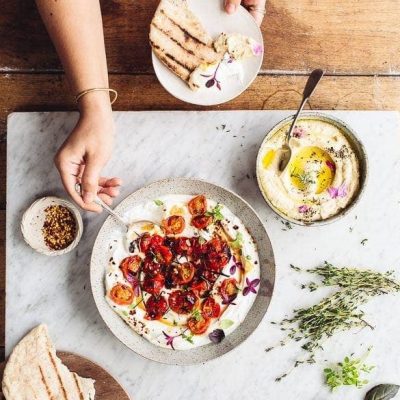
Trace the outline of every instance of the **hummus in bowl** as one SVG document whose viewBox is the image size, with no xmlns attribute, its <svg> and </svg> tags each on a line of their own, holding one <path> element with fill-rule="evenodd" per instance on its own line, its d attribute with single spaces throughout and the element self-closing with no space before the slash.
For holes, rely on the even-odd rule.
<svg viewBox="0 0 400 400">
<path fill-rule="evenodd" d="M 304 225 L 331 220 L 341 214 L 351 206 L 359 196 L 365 182 L 366 172 L 366 157 L 362 146 L 350 129 L 342 122 L 330 117 L 315 113 L 306 113 L 298 120 L 290 140 L 290 146 L 292 150 L 291 160 L 283 172 L 279 172 L 280 152 L 287 132 L 290 127 L 292 117 L 287 118 L 274 127 L 267 135 L 260 148 L 257 160 L 257 175 L 259 186 L 264 197 L 273 210 L 287 220 Z"/>
</svg>

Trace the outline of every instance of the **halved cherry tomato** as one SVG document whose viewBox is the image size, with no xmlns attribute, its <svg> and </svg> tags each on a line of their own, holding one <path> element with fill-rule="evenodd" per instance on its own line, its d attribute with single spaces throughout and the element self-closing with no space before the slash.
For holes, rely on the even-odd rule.
<svg viewBox="0 0 400 400">
<path fill-rule="evenodd" d="M 172 278 L 175 284 L 182 285 L 189 283 L 193 278 L 195 273 L 195 268 L 193 264 L 189 262 L 186 262 L 186 263 L 174 265 L 172 271 Z"/>
<path fill-rule="evenodd" d="M 158 295 L 160 293 L 164 286 L 165 280 L 164 276 L 161 274 L 157 274 L 154 276 L 149 276 L 144 279 L 142 286 L 144 291 L 154 295 Z"/>
<path fill-rule="evenodd" d="M 204 318 L 218 318 L 220 314 L 220 305 L 216 302 L 214 298 L 210 297 L 204 301 L 202 305 L 202 309 L 201 313 Z"/>
<path fill-rule="evenodd" d="M 192 253 L 195 258 L 201 258 L 208 251 L 206 242 L 202 239 L 197 237 L 193 237 L 191 240 L 193 249 Z"/>
<path fill-rule="evenodd" d="M 213 222 L 213 220 L 212 216 L 208 216 L 203 214 L 195 216 L 194 216 L 191 221 L 191 225 L 198 229 L 204 229 L 208 226 Z"/>
<path fill-rule="evenodd" d="M 149 320 L 157 320 L 159 319 L 167 312 L 168 308 L 168 304 L 166 300 L 163 296 L 152 296 L 147 299 L 147 300 L 145 304 L 146 310 L 146 314 L 145 318 Z"/>
<path fill-rule="evenodd" d="M 119 305 L 127 305 L 131 304 L 134 298 L 134 294 L 133 289 L 129 286 L 122 284 L 118 283 L 111 289 L 110 293 L 110 297 L 112 301 Z"/>
<path fill-rule="evenodd" d="M 168 247 L 164 246 L 157 246 L 159 247 L 155 247 L 153 251 L 158 262 L 163 264 L 168 265 L 172 262 L 173 256 L 173 255 L 171 251 Z"/>
<path fill-rule="evenodd" d="M 214 253 L 208 254 L 207 261 L 207 268 L 211 270 L 216 272 L 220 272 L 223 268 L 226 264 L 227 265 L 230 259 L 230 254 L 228 255 L 225 253 L 218 253 L 212 252 Z"/>
<path fill-rule="evenodd" d="M 180 290 L 176 290 L 170 294 L 168 302 L 171 309 L 175 312 L 179 314 L 189 314 L 195 307 L 198 302 L 198 298 L 195 293 L 191 290 L 185 291 Z"/>
<path fill-rule="evenodd" d="M 174 246 L 174 251 L 179 255 L 191 255 L 193 249 L 192 248 L 192 244 L 190 238 L 180 237 L 175 241 L 173 248 Z"/>
<path fill-rule="evenodd" d="M 223 281 L 219 289 L 221 296 L 225 299 L 234 299 L 237 295 L 239 290 L 238 287 L 238 283 L 236 279 L 234 278 L 228 278 Z"/>
<path fill-rule="evenodd" d="M 152 237 L 151 235 L 150 245 L 150 249 L 154 250 L 156 248 L 164 244 L 164 237 L 163 237 L 159 235 L 153 235 Z"/>
<path fill-rule="evenodd" d="M 146 257 L 143 262 L 142 270 L 147 274 L 152 275 L 154 275 L 160 272 L 161 272 L 161 265 L 155 261 L 153 256 L 146 256 Z"/>
<path fill-rule="evenodd" d="M 188 318 L 187 325 L 189 329 L 193 334 L 198 335 L 202 334 L 206 332 L 210 324 L 211 320 L 207 318 L 201 317 L 199 320 L 194 317 Z"/>
<path fill-rule="evenodd" d="M 218 274 L 217 274 L 211 270 L 206 270 L 208 269 L 204 270 L 203 270 L 202 274 L 203 278 L 212 284 L 217 280 L 218 276 Z"/>
<path fill-rule="evenodd" d="M 182 216 L 172 215 L 166 219 L 162 220 L 162 226 L 166 234 L 177 234 L 182 233 L 185 227 L 185 220 Z"/>
<path fill-rule="evenodd" d="M 141 252 L 145 253 L 149 250 L 151 242 L 151 236 L 148 232 L 144 233 L 140 236 L 139 244 L 139 248 Z"/>
<path fill-rule="evenodd" d="M 133 256 L 127 257 L 122 260 L 120 264 L 120 268 L 126 280 L 130 281 L 131 283 L 133 279 L 137 273 L 142 263 L 142 259 L 138 256 L 137 255 Z"/>
<path fill-rule="evenodd" d="M 209 291 L 210 287 L 208 283 L 204 280 L 199 278 L 194 278 L 190 285 L 190 289 L 194 291 L 197 296 L 202 297 Z"/>
<path fill-rule="evenodd" d="M 189 211 L 192 215 L 196 215 L 203 214 L 206 212 L 207 208 L 207 201 L 204 195 L 198 195 L 190 200 L 188 204 L 188 207 Z"/>
</svg>

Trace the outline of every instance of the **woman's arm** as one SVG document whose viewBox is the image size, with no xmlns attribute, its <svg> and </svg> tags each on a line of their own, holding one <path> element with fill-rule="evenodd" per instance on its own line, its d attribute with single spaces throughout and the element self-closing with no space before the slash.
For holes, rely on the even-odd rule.
<svg viewBox="0 0 400 400">
<path fill-rule="evenodd" d="M 111 203 L 113 197 L 118 196 L 118 187 L 121 183 L 118 178 L 108 179 L 100 176 L 101 170 L 110 157 L 113 145 L 114 129 L 109 93 L 104 91 L 98 91 L 86 94 L 79 101 L 80 117 L 76 126 L 60 149 L 55 158 L 55 162 L 66 190 L 79 205 L 88 210 L 95 211 L 100 211 L 99 207 L 92 203 L 93 199 L 97 192 L 106 202 Z M 36 0 L 40 13 L 61 60 L 74 95 L 91 88 L 108 88 L 108 77 L 101 14 L 99 0 Z M 78 179 L 82 179 L 83 199 L 75 192 L 75 185 Z"/>
</svg>

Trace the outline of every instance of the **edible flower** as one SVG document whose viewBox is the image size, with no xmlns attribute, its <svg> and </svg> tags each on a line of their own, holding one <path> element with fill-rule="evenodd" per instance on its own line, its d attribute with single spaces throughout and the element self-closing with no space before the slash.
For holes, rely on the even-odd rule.
<svg viewBox="0 0 400 400">
<path fill-rule="evenodd" d="M 310 209 L 311 208 L 307 205 L 302 205 L 298 207 L 299 214 L 300 213 L 305 213 L 309 211 Z"/>
<path fill-rule="evenodd" d="M 257 43 L 252 46 L 252 50 L 254 55 L 257 56 L 261 55 L 263 53 L 263 49 L 261 44 Z"/>
<path fill-rule="evenodd" d="M 243 296 L 245 296 L 251 292 L 255 294 L 257 293 L 256 287 L 259 285 L 260 281 L 260 279 L 255 279 L 251 281 L 250 282 L 249 278 L 246 278 L 246 282 L 247 286 L 243 289 Z"/>
<path fill-rule="evenodd" d="M 167 346 L 171 346 L 172 349 L 175 350 L 174 345 L 173 347 L 173 342 L 176 337 L 179 337 L 177 336 L 171 336 L 166 333 L 163 330 L 162 332 L 166 339 L 166 344 Z"/>
<path fill-rule="evenodd" d="M 333 187 L 327 188 L 328 192 L 332 199 L 335 199 L 339 197 L 345 197 L 347 194 L 347 188 L 345 184 L 346 183 L 342 183 L 338 188 Z"/>
<path fill-rule="evenodd" d="M 242 262 L 238 262 L 235 256 L 232 257 L 233 262 L 232 266 L 230 268 L 230 274 L 233 275 L 235 274 L 237 267 L 240 270 L 244 270 Z"/>
<path fill-rule="evenodd" d="M 336 167 L 335 163 L 332 163 L 334 162 L 328 160 L 327 162 L 326 160 L 326 164 L 332 172 L 335 172 L 336 171 Z"/>
<path fill-rule="evenodd" d="M 296 126 L 295 127 L 293 131 L 292 136 L 296 138 L 302 138 L 305 134 L 305 130 L 303 128 Z"/>
</svg>

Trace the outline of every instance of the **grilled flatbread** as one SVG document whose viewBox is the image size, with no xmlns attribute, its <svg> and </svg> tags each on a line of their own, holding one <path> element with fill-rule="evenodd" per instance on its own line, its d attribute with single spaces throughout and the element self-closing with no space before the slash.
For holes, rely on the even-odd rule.
<svg viewBox="0 0 400 400">
<path fill-rule="evenodd" d="M 4 395 L 7 400 L 94 400 L 95 397 L 94 380 L 80 377 L 76 373 L 70 372 L 57 356 L 56 351 L 48 334 L 47 326 L 43 325 L 39 325 L 20 341 L 13 351 L 5 368 L 2 385 L 2 390 Z"/>
<path fill-rule="evenodd" d="M 213 46 L 213 40 L 205 30 L 196 16 L 190 11 L 185 0 L 161 0 L 151 23 L 150 32 L 150 42 L 155 54 L 169 69 L 183 80 L 188 82 L 191 74 L 200 64 L 207 63 L 215 63 L 221 59 L 222 55 L 216 52 Z"/>
</svg>

